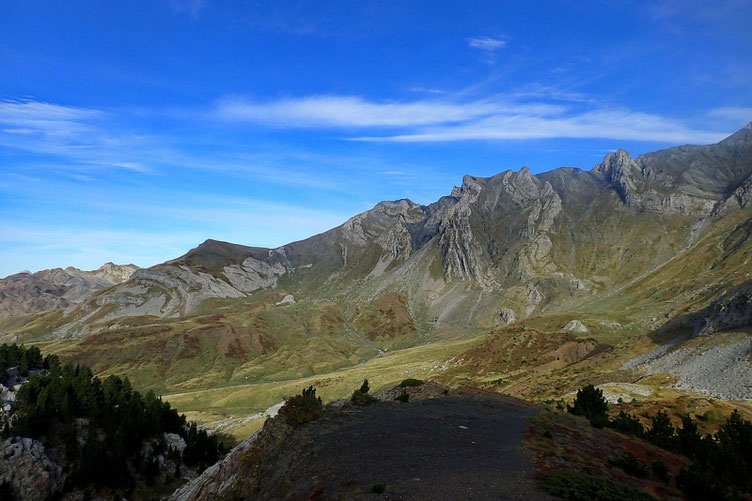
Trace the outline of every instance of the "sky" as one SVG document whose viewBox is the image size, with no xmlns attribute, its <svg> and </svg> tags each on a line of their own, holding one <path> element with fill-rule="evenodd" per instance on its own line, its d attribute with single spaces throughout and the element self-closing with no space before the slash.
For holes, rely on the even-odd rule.
<svg viewBox="0 0 752 501">
<path fill-rule="evenodd" d="M 151 2 L 0 1 L 0 276 L 67 265 L 91 270 L 108 261 L 149 266 L 177 257 L 208 238 L 248 245 L 274 247 L 330 229 L 381 201 L 408 198 L 424 205 L 450 193 L 465 174 L 488 176 L 527 165 L 535 174 L 566 165 L 589 169 L 611 151 L 625 147 L 633 156 L 679 144 L 715 143 L 752 120 L 752 0 L 670 0 L 642 2 L 586 1 L 286 1 L 155 0 Z"/>
</svg>

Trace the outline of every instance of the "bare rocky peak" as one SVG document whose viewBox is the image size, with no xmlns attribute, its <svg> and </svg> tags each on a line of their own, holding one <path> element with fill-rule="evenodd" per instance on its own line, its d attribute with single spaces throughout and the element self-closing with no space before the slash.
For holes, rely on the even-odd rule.
<svg viewBox="0 0 752 501">
<path fill-rule="evenodd" d="M 706 216 L 713 212 L 720 213 L 746 206 L 750 198 L 750 178 L 752 174 L 752 128 L 750 124 L 717 144 L 702 146 L 680 146 L 638 156 L 634 159 L 623 149 L 606 156 L 603 162 L 595 166 L 592 172 L 603 177 L 615 190 L 627 206 L 640 211 Z"/>
<path fill-rule="evenodd" d="M 0 280 L 0 316 L 4 316 L 37 312 L 66 307 L 80 302 L 92 293 L 126 281 L 139 268 L 134 265 L 119 265 L 107 263 L 96 270 L 84 271 L 74 267 L 49 269 L 34 273 L 22 272 Z"/>
<path fill-rule="evenodd" d="M 90 272 L 93 275 L 112 282 L 114 284 L 121 283 L 129 279 L 132 274 L 140 268 L 137 266 L 132 264 L 122 265 L 118 265 L 111 262 L 108 262 L 98 269 Z"/>
</svg>

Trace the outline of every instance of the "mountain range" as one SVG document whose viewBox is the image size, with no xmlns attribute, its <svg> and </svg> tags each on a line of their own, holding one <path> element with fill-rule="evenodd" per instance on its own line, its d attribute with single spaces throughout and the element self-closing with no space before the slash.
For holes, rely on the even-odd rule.
<svg viewBox="0 0 752 501">
<path fill-rule="evenodd" d="M 652 350 L 663 350 L 650 361 L 684 349 L 684 362 L 715 348 L 743 343 L 725 357 L 740 357 L 749 335 L 752 270 L 752 123 L 714 145 L 675 147 L 633 158 L 623 149 L 609 154 L 589 171 L 567 166 L 534 176 L 526 167 L 485 178 L 467 175 L 449 194 L 426 206 L 407 200 L 385 201 L 324 233 L 272 249 L 208 240 L 176 259 L 145 269 L 108 265 L 92 273 L 69 269 L 14 275 L 0 281 L 0 312 L 10 316 L 0 320 L 4 339 L 47 343 L 51 350 L 104 371 L 124 372 L 141 385 L 169 393 L 228 385 L 293 381 L 355 367 L 395 351 L 444 344 L 453 377 L 493 376 L 463 354 L 469 339 L 482 334 L 473 353 L 481 354 L 490 336 L 520 328 L 578 345 L 570 362 L 600 375 L 644 371 L 634 381 L 655 369 L 646 360 L 630 361 Z M 539 388 L 541 399 L 563 393 L 581 381 L 577 377 L 553 390 L 544 374 L 560 374 L 532 363 L 530 354 L 524 367 L 498 369 L 494 372 Z M 685 382 L 680 361 L 660 371 L 673 374 L 675 387 L 712 393 L 717 382 L 703 365 L 704 377 Z M 749 376 L 739 392 L 725 393 L 731 397 L 752 398 Z M 699 351 L 692 347 L 710 336 L 714 344 Z M 588 365 L 596 354 L 605 358 L 597 369 Z M 34 290 L 19 301 L 18 289 Z M 545 360 L 560 344 L 537 356 Z M 247 408 L 259 409 L 258 400 Z"/>
</svg>

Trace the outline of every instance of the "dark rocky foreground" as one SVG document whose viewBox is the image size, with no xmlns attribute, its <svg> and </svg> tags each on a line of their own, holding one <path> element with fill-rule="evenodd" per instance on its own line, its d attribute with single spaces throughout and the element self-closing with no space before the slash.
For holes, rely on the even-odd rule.
<svg viewBox="0 0 752 501">
<path fill-rule="evenodd" d="M 503 395 L 470 393 L 407 402 L 383 401 L 364 407 L 355 407 L 350 404 L 329 406 L 317 421 L 309 423 L 294 431 L 278 418 L 268 421 L 263 430 L 242 444 L 222 462 L 177 492 L 172 498 L 182 500 L 211 499 L 215 496 L 230 499 L 466 499 L 523 500 L 552 499 L 536 487 L 533 480 L 535 470 L 530 453 L 522 447 L 527 418 L 540 413 L 540 407 Z M 375 493 L 379 485 L 387 486 L 383 493 Z"/>
</svg>

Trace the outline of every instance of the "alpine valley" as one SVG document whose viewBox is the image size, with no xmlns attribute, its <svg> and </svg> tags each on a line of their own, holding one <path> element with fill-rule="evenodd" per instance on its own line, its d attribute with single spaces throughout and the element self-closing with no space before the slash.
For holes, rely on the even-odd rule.
<svg viewBox="0 0 752 501">
<path fill-rule="evenodd" d="M 675 147 L 633 158 L 623 149 L 609 154 L 589 171 L 566 167 L 533 176 L 526 167 L 487 178 L 467 176 L 449 194 L 426 206 L 403 200 L 383 202 L 325 233 L 272 249 L 207 240 L 180 257 L 146 269 L 108 265 L 92 273 L 69 268 L 11 276 L 0 281 L 0 342 L 36 345 L 45 353 L 90 366 L 95 374 L 127 376 L 135 388 L 154 391 L 191 419 L 244 438 L 263 421 L 269 407 L 313 384 L 326 401 L 345 397 L 367 377 L 375 388 L 408 377 L 432 379 L 452 388 L 468 382 L 531 401 L 559 400 L 589 382 L 601 387 L 609 401 L 674 402 L 696 412 L 723 406 L 749 412 L 752 383 L 752 123 L 715 145 Z"/>
</svg>

